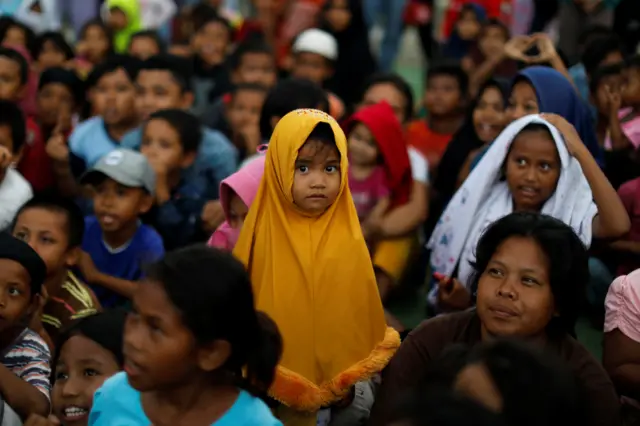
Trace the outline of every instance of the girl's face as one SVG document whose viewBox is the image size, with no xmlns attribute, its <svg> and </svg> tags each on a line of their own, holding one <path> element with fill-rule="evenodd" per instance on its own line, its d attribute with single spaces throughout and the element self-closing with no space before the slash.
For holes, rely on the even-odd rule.
<svg viewBox="0 0 640 426">
<path fill-rule="evenodd" d="M 3 44 L 26 47 L 27 41 L 27 35 L 23 29 L 19 27 L 14 25 L 9 28 L 6 32 L 4 39 L 2 41 Z"/>
<path fill-rule="evenodd" d="M 349 0 L 332 0 L 329 5 L 329 6 L 325 12 L 325 18 L 332 31 L 338 33 L 347 29 L 352 19 L 352 15 L 349 6 Z"/>
<path fill-rule="evenodd" d="M 506 160 L 506 178 L 509 189 L 512 195 L 515 211 L 540 211 L 545 202 L 550 198 L 555 190 L 560 175 L 561 165 L 559 155 L 555 143 L 547 131 L 524 131 L 515 137 Z"/>
<path fill-rule="evenodd" d="M 476 134 L 481 141 L 488 143 L 494 140 L 504 128 L 505 120 L 505 109 L 504 100 L 499 89 L 495 87 L 488 87 L 483 91 L 473 112 L 473 123 Z"/>
<path fill-rule="evenodd" d="M 624 104 L 628 106 L 634 106 L 640 103 L 640 67 L 630 67 L 624 71 L 624 80 L 625 84 L 624 89 L 622 92 L 622 99 Z"/>
<path fill-rule="evenodd" d="M 507 36 L 505 33 L 504 29 L 496 25 L 490 25 L 485 27 L 482 35 L 479 41 L 479 48 L 485 56 L 493 56 L 498 54 L 504 50 L 504 47 L 507 41 Z"/>
<path fill-rule="evenodd" d="M 64 53 L 52 40 L 48 40 L 44 42 L 43 47 L 41 52 L 37 59 L 40 70 L 45 70 L 49 68 L 56 67 L 62 67 L 66 61 L 66 57 Z"/>
<path fill-rule="evenodd" d="M 526 81 L 520 81 L 513 86 L 506 111 L 507 124 L 527 115 L 536 114 L 540 112 L 536 93 L 532 85 Z"/>
<path fill-rule="evenodd" d="M 229 216 L 227 219 L 229 224 L 232 228 L 240 230 L 241 229 L 247 214 L 248 214 L 249 208 L 235 192 L 233 192 L 230 198 L 229 207 Z"/>
<path fill-rule="evenodd" d="M 46 84 L 38 91 L 37 98 L 37 112 L 40 123 L 47 127 L 52 128 L 57 124 L 60 115 L 60 111 L 64 111 L 70 114 L 75 110 L 75 103 L 74 96 L 69 87 L 61 83 L 55 83 Z"/>
<path fill-rule="evenodd" d="M 340 155 L 337 149 L 323 141 L 308 139 L 299 151 L 295 164 L 294 180 L 292 190 L 294 204 L 304 211 L 311 214 L 320 214 L 327 210 L 335 201 L 339 193 L 341 181 Z"/>
<path fill-rule="evenodd" d="M 377 162 L 379 154 L 379 150 L 376 142 L 371 132 L 368 127 L 361 123 L 356 123 L 349 134 L 348 141 L 348 152 L 350 162 L 356 165 L 365 166 L 375 165 Z"/>
<path fill-rule="evenodd" d="M 83 45 L 86 50 L 84 53 L 88 59 L 95 63 L 96 62 L 100 62 L 107 54 L 110 47 L 110 43 L 108 37 L 103 28 L 97 25 L 92 25 L 86 29 L 84 37 L 82 41 Z"/>
<path fill-rule="evenodd" d="M 456 27 L 459 37 L 463 40 L 474 40 L 479 34 L 481 30 L 481 25 L 474 11 L 470 10 L 463 10 L 461 13 L 456 25 Z"/>
<path fill-rule="evenodd" d="M 363 98 L 363 101 L 360 107 L 364 107 L 374 105 L 379 103 L 385 101 L 391 106 L 398 121 L 404 125 L 406 124 L 407 117 L 405 112 L 407 105 L 407 100 L 403 94 L 393 84 L 385 82 L 373 85 L 366 92 Z"/>
<path fill-rule="evenodd" d="M 204 371 L 213 371 L 225 363 L 230 353 L 228 345 L 221 349 L 220 345 L 212 344 L 205 348 L 199 348 L 192 333 L 183 322 L 181 314 L 172 302 L 161 284 L 150 280 L 145 280 L 138 285 L 133 295 L 133 310 L 127 318 L 124 331 L 123 350 L 125 361 L 124 368 L 131 386 L 141 392 L 181 385 L 190 381 L 200 380 Z"/>
<path fill-rule="evenodd" d="M 548 258 L 534 239 L 516 236 L 504 240 L 498 247 L 479 279 L 477 295 L 477 313 L 481 321 L 483 339 L 494 337 L 511 337 L 515 336 L 529 338 L 537 337 L 543 334 L 546 327 L 555 313 L 555 304 L 550 283 Z"/>
<path fill-rule="evenodd" d="M 114 354 L 87 337 L 81 335 L 77 335 L 68 339 L 61 348 L 59 358 L 55 368 L 55 380 L 52 392 L 52 400 L 53 412 L 63 425 L 83 426 L 88 424 L 88 416 L 92 406 L 93 396 L 95 392 L 107 378 L 117 373 L 120 369 Z"/>
</svg>

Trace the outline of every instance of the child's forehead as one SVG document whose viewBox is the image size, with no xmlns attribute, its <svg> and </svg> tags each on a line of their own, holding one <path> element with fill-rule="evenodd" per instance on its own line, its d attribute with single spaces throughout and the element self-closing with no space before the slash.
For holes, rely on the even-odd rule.
<svg viewBox="0 0 640 426">
<path fill-rule="evenodd" d="M 307 139 L 298 152 L 298 160 L 311 161 L 323 161 L 340 160 L 340 154 L 338 148 L 333 144 L 323 140 L 314 138 Z"/>
<path fill-rule="evenodd" d="M 5 283 L 9 281 L 19 283 L 23 282 L 29 286 L 30 281 L 30 277 L 29 273 L 25 267 L 19 262 L 15 260 L 3 257 L 0 260 L 0 283 Z"/>
</svg>

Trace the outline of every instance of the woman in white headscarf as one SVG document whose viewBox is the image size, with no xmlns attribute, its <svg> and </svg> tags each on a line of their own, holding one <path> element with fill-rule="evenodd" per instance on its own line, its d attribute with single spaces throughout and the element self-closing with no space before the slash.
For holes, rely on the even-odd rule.
<svg viewBox="0 0 640 426">
<path fill-rule="evenodd" d="M 588 248 L 593 238 L 616 238 L 629 231 L 630 221 L 622 203 L 591 154 L 582 142 L 574 127 L 563 118 L 555 114 L 528 115 L 514 122 L 504 130 L 454 196 L 442 215 L 427 245 L 431 250 L 431 266 L 438 283 L 430 292 L 430 301 L 442 308 L 460 309 L 470 305 L 471 262 L 475 259 L 473 248 L 488 225 L 514 211 L 534 211 L 552 216 L 571 226 Z"/>
</svg>

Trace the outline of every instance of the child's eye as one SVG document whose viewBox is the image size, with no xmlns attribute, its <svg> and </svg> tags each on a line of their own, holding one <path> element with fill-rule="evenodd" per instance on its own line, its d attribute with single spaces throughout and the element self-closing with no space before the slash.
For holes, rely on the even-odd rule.
<svg viewBox="0 0 640 426">
<path fill-rule="evenodd" d="M 524 285 L 529 286 L 533 286 L 538 284 L 538 281 L 533 278 L 529 277 L 523 277 L 522 280 L 521 280 Z"/>
<path fill-rule="evenodd" d="M 92 377 L 99 376 L 101 373 L 96 370 L 91 368 L 88 368 L 84 370 L 84 375 L 88 377 Z"/>
<path fill-rule="evenodd" d="M 26 241 L 27 237 L 26 233 L 24 232 L 16 232 L 14 235 L 14 237 L 21 240 Z"/>
<path fill-rule="evenodd" d="M 548 163 L 542 163 L 540 166 L 540 167 L 543 171 L 547 171 L 551 170 L 551 165 Z"/>
<path fill-rule="evenodd" d="M 300 171 L 302 173 L 307 173 L 309 169 L 308 166 L 302 165 L 303 166 L 298 166 L 298 171 Z"/>
<path fill-rule="evenodd" d="M 56 242 L 50 237 L 42 237 L 41 239 L 43 243 L 48 244 L 52 244 Z"/>
<path fill-rule="evenodd" d="M 8 291 L 11 296 L 17 296 L 21 294 L 20 290 L 19 289 L 15 287 L 10 287 Z"/>
<path fill-rule="evenodd" d="M 523 166 L 527 164 L 527 161 L 525 159 L 519 158 L 515 160 L 516 164 L 520 166 Z"/>
<path fill-rule="evenodd" d="M 503 276 L 503 275 L 502 271 L 496 268 L 491 268 L 487 271 L 490 276 L 498 278 Z"/>
<path fill-rule="evenodd" d="M 336 173 L 338 171 L 338 167 L 336 166 L 327 166 L 325 169 L 327 173 Z"/>
<path fill-rule="evenodd" d="M 55 379 L 57 381 L 65 380 L 68 379 L 68 374 L 67 374 L 63 372 L 56 372 Z"/>
</svg>

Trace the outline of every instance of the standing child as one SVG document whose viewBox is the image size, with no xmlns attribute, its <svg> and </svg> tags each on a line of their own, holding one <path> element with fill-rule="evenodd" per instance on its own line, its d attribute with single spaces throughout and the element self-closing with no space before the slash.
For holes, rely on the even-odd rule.
<svg viewBox="0 0 640 426">
<path fill-rule="evenodd" d="M 256 296 L 256 306 L 273 317 L 283 335 L 285 351 L 269 395 L 282 403 L 281 418 L 287 425 L 315 425 L 318 411 L 347 399 L 353 386 L 382 370 L 399 345 L 399 336 L 394 330 L 387 328 L 371 262 L 348 186 L 346 139 L 337 122 L 327 114 L 318 110 L 304 109 L 288 113 L 277 124 L 266 155 L 263 180 L 244 223 L 233 253 L 247 266 Z"/>
<path fill-rule="evenodd" d="M 137 286 L 136 282 L 142 278 L 142 268 L 145 264 L 156 260 L 164 254 L 163 242 L 157 232 L 147 225 L 141 224 L 139 217 L 151 209 L 155 192 L 155 174 L 149 163 L 143 155 L 130 150 L 118 149 L 103 157 L 96 166 L 82 177 L 81 182 L 94 186 L 95 192 L 93 200 L 95 216 L 85 218 L 85 233 L 82 246 L 84 253 L 80 256 L 79 269 L 84 277 L 93 287 L 100 302 L 106 308 L 121 305 L 129 299 Z"/>
<path fill-rule="evenodd" d="M 351 124 L 347 127 L 349 160 L 349 186 L 362 227 L 364 237 L 369 243 L 378 236 L 383 217 L 390 207 L 404 204 L 408 201 L 413 181 L 409 159 L 405 145 L 397 142 L 402 140 L 403 134 L 401 126 L 388 103 L 382 103 L 360 109 L 351 119 Z"/>
<path fill-rule="evenodd" d="M 98 388 L 110 377 L 122 370 L 124 361 L 122 347 L 123 334 L 126 317 L 126 310 L 115 309 L 88 316 L 73 323 L 57 340 L 58 349 L 53 360 L 52 415 L 48 420 L 41 416 L 31 415 L 24 426 L 86 426 L 93 403 L 93 397 Z"/>
<path fill-rule="evenodd" d="M 25 142 L 25 122 L 24 117 L 17 105 L 11 102 L 0 100 L 0 231 L 5 230 L 10 224 L 19 208 L 32 197 L 32 187 L 14 167 L 15 163 L 19 162 Z"/>
<path fill-rule="evenodd" d="M 239 170 L 221 183 L 220 188 L 220 200 L 225 216 L 225 221 L 213 234 L 210 239 L 208 244 L 213 247 L 216 247 L 232 251 L 237 241 L 245 219 L 256 195 L 264 173 L 265 155 L 260 155 Z"/>
<path fill-rule="evenodd" d="M 47 267 L 47 275 L 43 289 L 44 305 L 40 316 L 35 316 L 31 323 L 31 329 L 39 333 L 51 342 L 56 342 L 61 330 L 67 327 L 73 320 L 95 313 L 101 308 L 92 290 L 78 279 L 70 269 L 76 265 L 81 252 L 81 247 L 84 231 L 84 219 L 80 210 L 73 202 L 59 197 L 42 195 L 35 197 L 22 206 L 16 216 L 12 231 L 14 236 L 30 245 L 44 261 Z"/>
<path fill-rule="evenodd" d="M 295 78 L 307 79 L 323 87 L 332 76 L 334 71 L 334 65 L 338 58 L 338 47 L 336 39 L 329 33 L 319 29 L 310 29 L 301 33 L 296 39 L 292 47 L 293 63 L 291 70 L 291 75 Z M 332 93 L 328 93 L 330 114 L 337 119 L 340 119 L 344 113 L 345 106 L 341 100 Z"/>
<path fill-rule="evenodd" d="M 179 249 L 149 267 L 149 275 L 136 289 L 133 300 L 134 310 L 127 319 L 124 336 L 125 373 L 119 373 L 110 379 L 96 392 L 89 422 L 90 426 L 108 426 L 116 424 L 166 424 L 281 426 L 267 407 L 254 393 L 266 392 L 273 379 L 275 367 L 280 357 L 282 342 L 276 326 L 266 315 L 256 312 L 249 277 L 242 264 L 227 253 L 200 245 Z"/>
<path fill-rule="evenodd" d="M 142 29 L 142 19 L 140 7 L 140 0 L 106 0 L 103 7 L 105 14 L 102 16 L 114 35 L 114 46 L 116 53 L 126 54 L 128 48 L 131 36 Z"/>
<path fill-rule="evenodd" d="M 207 181 L 201 176 L 192 177 L 185 172 L 194 163 L 202 136 L 198 118 L 187 112 L 176 108 L 154 112 L 144 126 L 141 151 L 155 172 L 156 179 L 155 188 L 155 203 L 158 208 L 155 219 L 155 226 L 163 238 L 165 247 L 169 249 L 179 247 L 193 241 L 198 235 L 201 227 L 200 218 L 204 205 L 207 201 Z"/>
<path fill-rule="evenodd" d="M 46 274 L 46 266 L 38 254 L 25 243 L 5 233 L 0 233 L 0 315 L 2 319 L 0 323 L 0 395 L 3 400 L 0 404 L 5 403 L 24 419 L 31 414 L 48 415 L 50 408 L 49 398 L 50 380 L 50 353 L 45 342 L 33 331 L 25 327 L 29 317 L 36 311 L 40 302 L 40 293 Z"/>
</svg>

